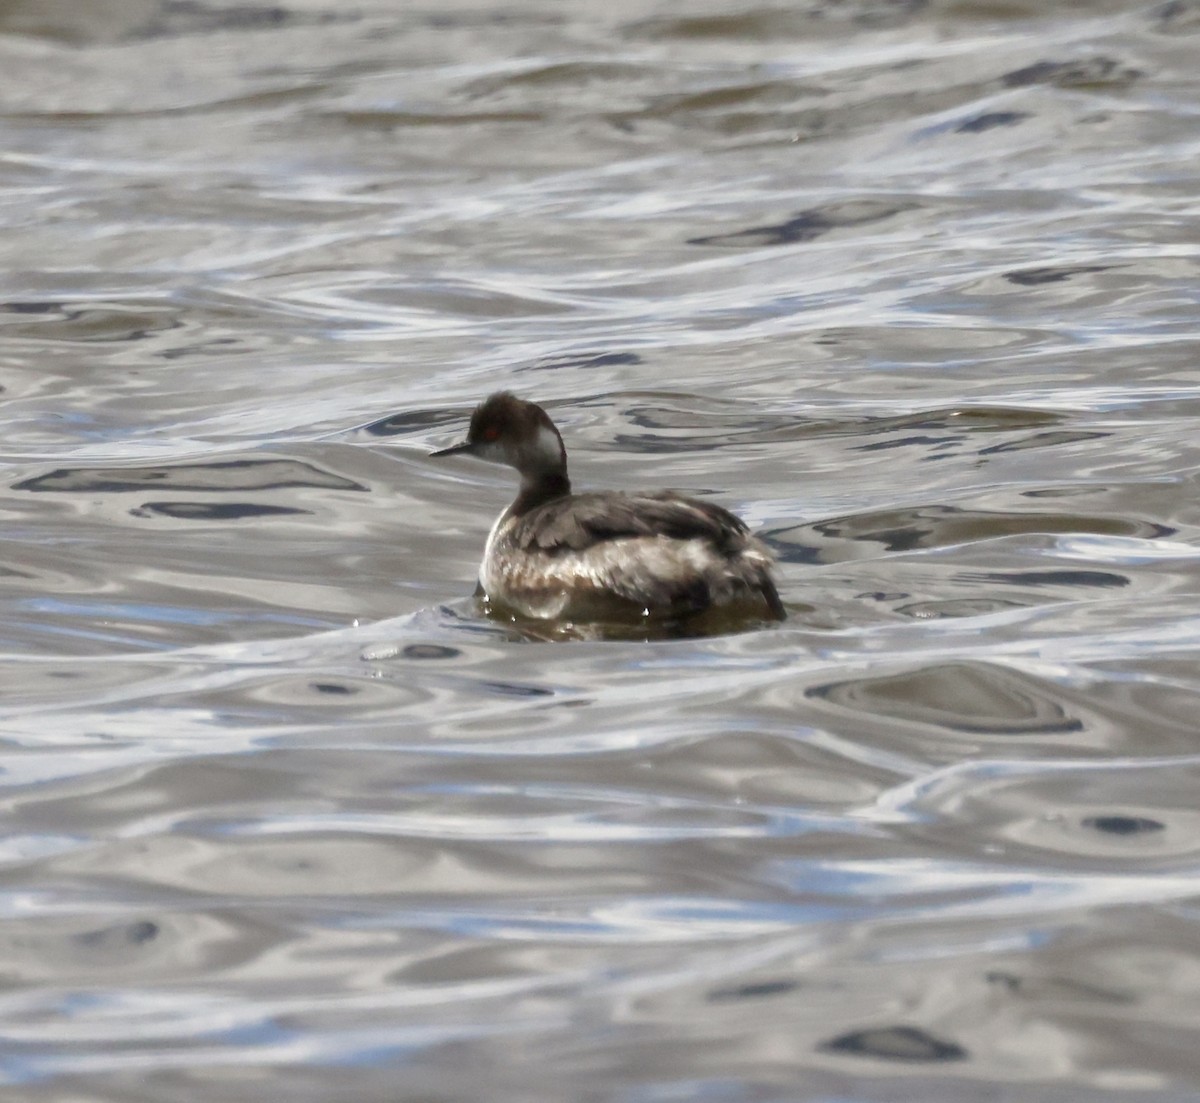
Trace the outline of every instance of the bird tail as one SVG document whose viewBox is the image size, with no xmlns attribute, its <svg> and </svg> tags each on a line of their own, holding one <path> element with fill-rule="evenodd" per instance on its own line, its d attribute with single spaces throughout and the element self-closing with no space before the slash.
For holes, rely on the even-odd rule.
<svg viewBox="0 0 1200 1103">
<path fill-rule="evenodd" d="M 781 600 L 777 589 L 772 579 L 765 574 L 760 584 L 760 591 L 773 618 L 780 621 L 786 620 L 787 616 L 786 610 Z"/>
</svg>

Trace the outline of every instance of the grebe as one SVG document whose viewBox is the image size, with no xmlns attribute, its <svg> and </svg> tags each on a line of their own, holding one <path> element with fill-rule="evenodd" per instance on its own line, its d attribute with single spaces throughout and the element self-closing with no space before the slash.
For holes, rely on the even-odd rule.
<svg viewBox="0 0 1200 1103">
<path fill-rule="evenodd" d="M 488 537 L 479 574 L 480 589 L 488 601 L 533 618 L 598 617 L 616 608 L 645 615 L 684 616 L 714 606 L 757 606 L 779 621 L 787 616 L 769 571 L 775 558 L 738 517 L 719 506 L 666 491 L 625 493 L 609 491 L 572 494 L 565 448 L 558 430 L 542 407 L 502 391 L 489 397 L 472 413 L 466 442 L 434 452 L 432 456 L 469 455 L 516 468 L 522 479 L 517 497 L 495 522 Z"/>
</svg>

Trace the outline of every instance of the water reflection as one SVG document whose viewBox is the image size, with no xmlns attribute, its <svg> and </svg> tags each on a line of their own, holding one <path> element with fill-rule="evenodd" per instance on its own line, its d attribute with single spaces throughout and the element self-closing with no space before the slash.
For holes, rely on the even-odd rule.
<svg viewBox="0 0 1200 1103">
<path fill-rule="evenodd" d="M 1088 275 L 1107 271 L 1113 266 L 1103 265 L 1094 265 L 1090 266 L 1052 266 L 1026 269 L 1007 272 L 1002 277 L 1009 282 L 1021 286 L 1037 286 L 1069 281 L 1080 275 Z"/>
<path fill-rule="evenodd" d="M 843 708 L 969 732 L 1011 735 L 1080 731 L 1082 721 L 1069 715 L 1059 702 L 1044 692 L 1039 692 L 1012 671 L 972 664 L 953 664 L 879 678 L 865 678 L 815 687 L 808 693 Z"/>
<path fill-rule="evenodd" d="M 0 486 L 0 955 L 0 1083 L 29 1102 L 145 1098 L 255 1103 L 270 1094 L 305 1099 L 904 1101 L 1130 1099 L 1176 1103 L 1200 1086 L 1190 1034 L 1196 983 L 1198 539 L 1195 362 L 1195 4 L 1063 6 L 851 0 L 651 10 L 641 3 L 397 6 L 18 0 L 0 6 L 4 300 L 0 305 L 5 477 Z M 780 550 L 789 622 L 721 624 L 709 632 L 606 630 L 564 640 L 490 618 L 467 596 L 484 530 L 510 492 L 503 475 L 435 470 L 423 447 L 484 394 L 505 387 L 550 403 L 569 425 L 580 486 L 673 486 L 730 503 Z"/>
<path fill-rule="evenodd" d="M 907 1026 L 896 1026 L 859 1031 L 839 1036 L 823 1044 L 822 1048 L 828 1052 L 854 1056 L 862 1056 L 902 1062 L 939 1062 L 965 1060 L 969 1055 L 961 1046 L 934 1036 L 918 1028 Z"/>
<path fill-rule="evenodd" d="M 806 211 L 780 224 L 760 227 L 689 239 L 689 244 L 697 245 L 756 248 L 765 246 L 788 245 L 815 240 L 839 228 L 852 227 L 886 220 L 913 208 L 914 204 L 858 200 Z"/>
<path fill-rule="evenodd" d="M 1012 536 L 1059 533 L 1108 535 L 1152 539 L 1170 536 L 1175 530 L 1167 525 L 1110 516 L 975 510 L 937 505 L 894 510 L 823 520 L 804 527 L 770 534 L 772 543 L 788 558 L 796 547 L 807 562 L 817 547 L 822 562 L 832 562 L 855 554 L 849 545 L 859 542 L 878 543 L 887 552 L 902 552 L 961 544 L 970 544 Z"/>
<path fill-rule="evenodd" d="M 315 488 L 355 491 L 366 491 L 366 486 L 302 461 L 285 459 L 262 460 L 236 460 L 142 468 L 126 467 L 104 469 L 62 468 L 13 484 L 13 490 L 49 493 L 121 493 L 144 490 L 148 486 L 164 490 L 205 492 Z"/>
<path fill-rule="evenodd" d="M 228 521 L 250 518 L 311 514 L 309 510 L 247 502 L 204 503 L 200 502 L 146 502 L 130 511 L 132 515 L 140 517 L 160 516 L 189 521 Z"/>
</svg>

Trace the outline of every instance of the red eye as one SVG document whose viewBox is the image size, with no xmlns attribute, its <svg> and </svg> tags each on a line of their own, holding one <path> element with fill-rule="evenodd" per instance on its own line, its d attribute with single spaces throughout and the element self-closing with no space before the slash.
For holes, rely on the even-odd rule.
<svg viewBox="0 0 1200 1103">
<path fill-rule="evenodd" d="M 484 430 L 483 435 L 484 440 L 490 442 L 496 441 L 500 435 L 500 431 L 498 427 L 494 426 L 489 426 Z"/>
</svg>

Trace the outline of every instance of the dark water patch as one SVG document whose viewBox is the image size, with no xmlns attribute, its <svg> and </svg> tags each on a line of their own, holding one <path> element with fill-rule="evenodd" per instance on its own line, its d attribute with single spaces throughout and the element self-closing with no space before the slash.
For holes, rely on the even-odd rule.
<svg viewBox="0 0 1200 1103">
<path fill-rule="evenodd" d="M 1003 278 L 1011 283 L 1023 286 L 1037 286 L 1065 282 L 1073 279 L 1077 276 L 1101 273 L 1113 269 L 1114 265 L 1081 265 L 1077 266 L 1048 266 L 1014 270 L 1004 273 Z"/>
<path fill-rule="evenodd" d="M 796 990 L 801 986 L 794 980 L 771 980 L 750 983 L 711 990 L 707 997 L 711 1002 L 740 1001 L 767 998 L 786 994 Z"/>
<path fill-rule="evenodd" d="M 529 13 L 518 6 L 497 10 L 481 7 L 469 7 L 462 10 L 422 10 L 417 21 L 435 31 L 443 31 L 453 29 L 477 29 L 484 32 L 531 22 L 536 26 L 544 22 L 538 18 L 530 19 Z M 553 15 L 543 21 L 552 24 L 559 22 Z"/>
<path fill-rule="evenodd" d="M 482 127 L 518 123 L 522 124 L 543 123 L 547 122 L 547 113 L 540 111 L 493 111 L 489 112 L 453 110 L 422 112 L 394 109 L 364 110 L 350 111 L 324 111 L 319 119 L 335 123 L 340 127 L 388 132 L 405 128 L 476 126 Z"/>
<path fill-rule="evenodd" d="M 72 493 L 83 494 L 141 492 L 149 486 L 168 488 L 175 491 L 210 492 L 295 489 L 299 488 L 365 492 L 368 487 L 303 461 L 286 459 L 264 459 L 135 468 L 62 468 L 13 484 L 12 489 L 43 493 Z"/>
<path fill-rule="evenodd" d="M 907 824 L 901 831 L 909 838 L 976 858 L 989 852 L 1002 853 L 1005 864 L 1045 866 L 1047 860 L 1060 869 L 1139 876 L 1173 872 L 1196 860 L 1198 818 L 1195 805 L 1194 725 L 1127 701 L 1119 689 L 1095 685 L 1074 690 L 1079 712 L 1088 711 L 1086 730 L 1059 742 L 1058 757 L 1087 757 L 1088 765 L 1047 769 L 1019 751 L 1013 739 L 1005 737 L 1005 762 L 975 746 L 976 762 L 968 764 L 959 757 L 955 768 L 908 790 L 904 808 Z M 1184 765 L 1142 765 L 1176 747 L 1189 759 Z M 1127 747 L 1126 759 L 1113 746 L 1119 741 Z M 1110 707 L 1114 699 L 1124 705 L 1123 715 Z M 1115 726 L 1122 732 L 1115 741 L 1109 734 Z"/>
<path fill-rule="evenodd" d="M 825 1052 L 903 1062 L 944 1062 L 964 1060 L 969 1055 L 964 1048 L 953 1042 L 941 1039 L 919 1028 L 903 1025 L 847 1033 L 821 1044 L 820 1049 Z"/>
<path fill-rule="evenodd" d="M 1165 824 L 1152 818 L 1115 814 L 1086 817 L 1082 822 L 1083 826 L 1111 835 L 1128 836 L 1158 832 L 1165 829 Z"/>
<path fill-rule="evenodd" d="M 1090 570 L 1047 570 L 1041 571 L 983 572 L 961 576 L 964 580 L 1003 583 L 1034 587 L 1056 586 L 1102 588 L 1119 588 L 1129 586 L 1131 580 L 1124 575 L 1113 572 Z"/>
<path fill-rule="evenodd" d="M 299 12 L 280 5 L 222 5 L 202 3 L 198 0 L 163 0 L 155 18 L 138 28 L 135 37 L 150 38 L 229 31 L 249 31 L 276 30 L 304 18 Z M 320 13 L 331 18 L 333 13 Z"/>
<path fill-rule="evenodd" d="M 818 543 L 822 545 L 823 561 L 829 562 L 836 542 L 874 542 L 890 552 L 902 552 L 1026 535 L 1086 534 L 1139 537 L 1147 540 L 1172 535 L 1175 530 L 1165 525 L 1117 517 L 973 510 L 949 506 L 931 505 L 835 518 L 773 533 L 773 540 L 788 546 Z"/>
<path fill-rule="evenodd" d="M 78 933 L 74 938 L 79 945 L 94 949 L 112 949 L 127 945 L 138 946 L 146 944 L 156 939 L 160 933 L 159 925 L 149 920 L 140 920 Z"/>
<path fill-rule="evenodd" d="M 1151 10 L 1151 15 L 1153 28 L 1161 33 L 1180 34 L 1200 33 L 1200 4 L 1195 0 L 1171 0 Z"/>
<path fill-rule="evenodd" d="M 643 363 L 642 357 L 632 352 L 603 352 L 594 354 L 578 354 L 545 358 L 517 370 L 524 371 L 540 371 L 560 369 L 637 366 Z"/>
<path fill-rule="evenodd" d="M 314 682 L 309 684 L 313 690 L 318 693 L 329 696 L 351 696 L 359 692 L 354 687 L 346 685 L 342 683 L 328 682 Z"/>
<path fill-rule="evenodd" d="M 36 573 L 24 568 L 12 566 L 5 564 L 0 564 L 0 578 L 7 578 L 34 579 L 40 576 Z"/>
<path fill-rule="evenodd" d="M 417 660 L 443 660 L 461 657 L 462 651 L 456 648 L 442 645 L 430 644 L 412 644 L 403 648 L 401 655 L 406 658 Z"/>
<path fill-rule="evenodd" d="M 1144 75 L 1141 71 L 1127 67 L 1113 57 L 1097 56 L 1091 58 L 1062 61 L 1041 61 L 1007 73 L 1002 76 L 1001 81 L 1007 88 L 1049 84 L 1067 88 L 1086 88 L 1130 83 Z"/>
<path fill-rule="evenodd" d="M 911 447 L 940 447 L 947 444 L 961 443 L 964 438 L 961 434 L 939 436 L 917 435 L 902 436 L 892 440 L 872 442 L 854 446 L 853 450 L 863 452 L 883 451 Z"/>
<path fill-rule="evenodd" d="M 254 351 L 254 345 L 240 338 L 228 337 L 214 337 L 205 341 L 170 347 L 157 352 L 156 356 L 164 360 L 171 361 L 194 357 L 217 356 L 224 356 L 239 350 L 246 352 Z"/>
<path fill-rule="evenodd" d="M 973 134 L 980 133 L 997 128 L 1014 126 L 1031 117 L 1028 113 L 1015 111 L 982 113 L 958 124 L 953 130 L 957 133 L 966 133 Z"/>
<path fill-rule="evenodd" d="M 628 36 L 640 38 L 695 40 L 753 40 L 770 42 L 804 36 L 843 25 L 851 27 L 878 28 L 901 26 L 927 6 L 928 0 L 852 0 L 840 3 L 829 0 L 808 0 L 781 7 L 748 7 L 737 12 L 653 17 L 630 25 L 625 29 Z"/>
<path fill-rule="evenodd" d="M 514 90 L 545 89 L 557 98 L 567 92 L 579 93 L 599 85 L 614 89 L 647 81 L 647 72 L 643 66 L 635 64 L 589 60 L 572 60 L 541 63 L 533 62 L 528 69 L 498 75 L 473 78 L 459 88 L 460 94 L 470 100 L 501 97 L 511 94 Z"/>
<path fill-rule="evenodd" d="M 820 565 L 826 561 L 823 555 L 823 545 L 819 543 L 806 543 L 800 538 L 793 536 L 798 530 L 783 528 L 756 533 L 768 546 L 780 562 L 808 566 Z"/>
<path fill-rule="evenodd" d="M 810 688 L 805 696 L 827 701 L 848 710 L 932 725 L 960 732 L 1018 736 L 1082 731 L 1082 721 L 1068 714 L 1063 706 L 1040 686 L 1021 675 L 1002 667 L 979 663 L 945 663 L 890 676 L 857 678 Z"/>
<path fill-rule="evenodd" d="M 555 697 L 554 691 L 541 686 L 534 685 L 527 683 L 519 683 L 508 681 L 492 681 L 479 681 L 479 687 L 499 696 L 526 698 L 534 698 Z"/>
<path fill-rule="evenodd" d="M 80 5 L 65 3 L 37 3 L 9 5 L 0 19 L 0 30 L 55 39 L 77 45 L 126 42 L 222 32 L 269 32 L 303 24 L 315 25 L 362 18 L 352 9 L 344 13 L 332 10 L 305 12 L 284 5 L 210 4 L 195 0 L 157 0 L 146 4 L 108 2 Z"/>
<path fill-rule="evenodd" d="M 1058 412 L 1028 407 L 1010 407 L 993 405 L 939 408 L 893 418 L 871 419 L 866 428 L 873 432 L 904 426 L 917 428 L 962 425 L 972 432 L 997 432 L 1059 424 L 1065 416 Z"/>
<path fill-rule="evenodd" d="M 346 716 L 364 718 L 388 710 L 431 707 L 435 689 L 414 679 L 370 677 L 314 677 L 300 673 L 273 672 L 238 685 L 236 691 L 213 694 L 201 687 L 172 699 L 172 704 L 202 709 L 211 708 L 223 723 L 258 723 L 313 722 L 325 710 L 337 720 L 324 719 L 323 722 L 340 724 Z"/>
<path fill-rule="evenodd" d="M 1031 490 L 1024 490 L 1020 492 L 1021 496 L 1036 499 L 1053 499 L 1072 498 L 1099 492 L 1100 488 L 1092 487 L 1053 487 Z"/>
<path fill-rule="evenodd" d="M 64 304 L 56 301 L 8 301 L 0 305 L 0 312 L 6 313 L 34 315 L 51 314 L 61 317 L 64 315 Z"/>
<path fill-rule="evenodd" d="M 141 341 L 163 332 L 182 328 L 185 324 L 176 308 L 141 304 L 134 305 L 99 301 L 72 303 L 59 300 L 19 300 L 0 304 L 0 331 L 7 339 L 24 337 L 63 343 L 115 343 Z"/>
<path fill-rule="evenodd" d="M 882 222 L 913 209 L 918 205 L 911 202 L 891 202 L 864 199 L 845 201 L 807 210 L 782 223 L 752 227 L 743 230 L 686 239 L 690 245 L 748 248 L 797 244 L 815 240 L 836 230 Z"/>
<path fill-rule="evenodd" d="M 630 603 L 625 617 L 612 608 L 597 612 L 606 619 L 585 620 L 542 620 L 513 617 L 505 611 L 484 606 L 491 623 L 511 640 L 534 643 L 581 641 L 603 641 L 642 644 L 653 642 L 692 640 L 754 632 L 779 626 L 779 621 L 768 617 L 760 602 L 754 601 L 743 605 L 715 606 L 693 613 L 666 616 L 644 615 L 641 607 Z"/>
<path fill-rule="evenodd" d="M 182 502 L 148 502 L 130 511 L 131 515 L 140 517 L 163 516 L 178 520 L 203 521 L 225 521 L 293 515 L 312 515 L 312 511 L 298 508 L 246 502 L 220 503 Z"/>
<path fill-rule="evenodd" d="M 793 103 L 800 96 L 815 96 L 817 92 L 799 85 L 792 81 L 767 81 L 728 86 L 666 98 L 655 105 L 649 114 L 660 117 L 684 116 L 702 114 L 726 115 L 732 118 L 753 118 L 765 112 L 775 112 L 782 106 Z"/>
<path fill-rule="evenodd" d="M 1010 992 L 1018 992 L 1022 984 L 1023 978 L 1008 972 L 996 970 L 986 972 L 984 980 L 989 984 L 1000 985 Z"/>
<path fill-rule="evenodd" d="M 1022 451 L 1038 448 L 1053 447 L 1106 439 L 1112 436 L 1111 433 L 1099 431 L 1067 430 L 1061 430 L 1052 432 L 1040 433 L 1018 440 L 1000 443 L 979 450 L 979 456 Z"/>
</svg>

